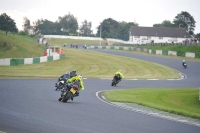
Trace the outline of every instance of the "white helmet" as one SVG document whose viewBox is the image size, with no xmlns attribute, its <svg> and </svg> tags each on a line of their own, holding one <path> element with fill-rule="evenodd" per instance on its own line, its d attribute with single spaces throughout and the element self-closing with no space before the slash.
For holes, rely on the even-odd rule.
<svg viewBox="0 0 200 133">
<path fill-rule="evenodd" d="M 77 76 L 82 79 L 82 75 L 80 74 Z"/>
<path fill-rule="evenodd" d="M 122 72 L 122 70 L 119 70 L 119 72 Z"/>
<path fill-rule="evenodd" d="M 185 60 L 182 61 L 185 62 Z"/>
</svg>

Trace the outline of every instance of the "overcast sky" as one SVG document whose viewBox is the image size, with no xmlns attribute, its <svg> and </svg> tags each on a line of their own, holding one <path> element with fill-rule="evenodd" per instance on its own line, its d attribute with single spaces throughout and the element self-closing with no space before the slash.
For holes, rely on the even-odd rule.
<svg viewBox="0 0 200 133">
<path fill-rule="evenodd" d="M 74 15 L 77 19 L 80 27 L 82 21 L 83 22 L 86 18 L 87 21 L 92 22 L 92 30 L 96 33 L 98 25 L 105 19 L 111 18 L 117 21 L 134 22 L 138 23 L 140 27 L 141 26 L 152 27 L 153 24 L 160 23 L 165 20 L 169 20 L 172 22 L 176 15 L 182 11 L 186 11 L 195 18 L 196 24 L 195 33 L 200 33 L 200 0 L 0 0 L 0 14 L 5 13 L 13 19 L 16 23 L 19 30 L 22 30 L 23 18 L 26 17 L 31 21 L 31 23 L 41 18 L 49 20 L 55 22 L 60 15 L 62 17 L 69 14 L 69 12 Z"/>
</svg>

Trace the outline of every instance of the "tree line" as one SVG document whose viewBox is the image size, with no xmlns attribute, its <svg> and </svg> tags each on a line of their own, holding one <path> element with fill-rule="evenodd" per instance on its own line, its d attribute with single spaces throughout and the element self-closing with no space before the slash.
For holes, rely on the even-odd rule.
<svg viewBox="0 0 200 133">
<path fill-rule="evenodd" d="M 23 26 L 24 32 L 29 35 L 31 34 L 34 35 L 60 35 L 81 36 L 89 36 L 91 37 L 100 36 L 103 38 L 112 38 L 119 39 L 127 41 L 129 40 L 129 31 L 131 26 L 138 26 L 140 25 L 134 22 L 124 22 L 126 21 L 119 22 L 111 18 L 104 19 L 99 25 L 97 28 L 97 32 L 95 35 L 93 32 L 91 28 L 92 28 L 92 22 L 90 22 L 86 20 L 83 21 L 79 27 L 77 19 L 73 14 L 69 13 L 68 14 L 61 17 L 59 15 L 58 19 L 54 22 L 50 21 L 46 19 L 39 19 L 34 22 L 31 23 L 29 19 L 26 17 L 22 18 L 24 19 Z M 185 11 L 180 12 L 182 13 L 177 14 L 172 22 L 168 20 L 164 20 L 163 22 L 158 24 L 154 24 L 153 27 L 174 27 L 185 28 L 188 33 L 192 35 L 195 35 L 196 38 L 200 38 L 200 33 L 196 34 L 197 35 L 194 34 L 195 26 L 196 21 L 194 19 L 192 15 Z M 15 21 L 9 16 L 5 13 L 4 13 L 0 15 L 0 29 L 3 30 L 13 32 L 18 32 Z"/>
</svg>

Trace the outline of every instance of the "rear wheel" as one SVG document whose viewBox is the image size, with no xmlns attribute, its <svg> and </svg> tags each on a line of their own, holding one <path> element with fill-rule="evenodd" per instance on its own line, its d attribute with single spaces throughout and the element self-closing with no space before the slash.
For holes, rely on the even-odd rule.
<svg viewBox="0 0 200 133">
<path fill-rule="evenodd" d="M 116 81 L 114 77 L 111 84 L 111 86 L 115 86 L 114 85 L 116 86 Z"/>
<path fill-rule="evenodd" d="M 66 103 L 70 98 L 72 94 L 70 94 L 72 93 L 68 91 L 67 94 L 64 95 L 62 99 L 62 102 Z"/>
</svg>

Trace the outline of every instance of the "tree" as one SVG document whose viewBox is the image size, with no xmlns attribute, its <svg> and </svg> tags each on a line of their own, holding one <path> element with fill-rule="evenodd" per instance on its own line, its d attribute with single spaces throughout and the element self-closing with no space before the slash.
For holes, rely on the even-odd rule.
<svg viewBox="0 0 200 133">
<path fill-rule="evenodd" d="M 111 19 L 113 18 L 107 18 L 109 19 L 104 19 L 102 23 L 97 27 L 98 31 L 97 32 L 97 36 L 100 36 L 100 31 L 101 33 L 101 37 L 105 39 L 106 38 L 117 38 L 115 39 L 119 38 L 120 28 L 120 27 L 119 23 L 115 20 Z"/>
<path fill-rule="evenodd" d="M 177 15 L 173 21 L 176 27 L 185 28 L 189 33 L 189 34 L 193 35 L 194 33 L 195 23 L 196 23 L 193 17 L 194 16 L 191 16 L 188 12 L 182 11 L 181 13 Z"/>
<path fill-rule="evenodd" d="M 165 20 L 162 22 L 162 26 L 165 27 L 175 27 L 173 23 L 169 20 Z"/>
<path fill-rule="evenodd" d="M 154 24 L 153 27 L 163 27 L 162 24 Z"/>
<path fill-rule="evenodd" d="M 15 21 L 9 16 L 5 13 L 4 13 L 0 15 L 0 29 L 6 31 L 14 32 L 18 32 L 18 29 L 17 29 Z"/>
<path fill-rule="evenodd" d="M 61 17 L 57 18 L 60 19 L 58 21 L 59 25 L 61 28 L 62 30 L 62 28 L 67 30 L 70 32 L 63 32 L 63 34 L 68 34 L 66 35 L 73 34 L 77 34 L 78 26 L 78 22 L 76 18 L 71 14 L 69 13 L 70 14 L 63 16 L 65 17 Z"/>
<path fill-rule="evenodd" d="M 175 27 L 175 26 L 172 22 L 168 20 L 164 20 L 161 24 L 154 24 L 153 27 Z"/>
<path fill-rule="evenodd" d="M 131 26 L 138 26 L 138 24 L 133 22 L 129 22 L 129 23 L 123 21 L 121 22 L 116 22 L 118 21 L 111 19 L 113 18 L 109 18 L 104 20 L 103 21 L 99 26 L 97 32 L 97 36 L 100 36 L 100 30 L 101 32 L 101 36 L 104 40 L 106 38 L 110 38 L 121 39 L 127 41 L 129 38 L 129 31 Z M 101 27 L 101 31 L 100 29 Z"/>
<path fill-rule="evenodd" d="M 24 22 L 22 23 L 24 23 L 23 27 L 26 34 L 29 34 L 29 31 L 31 27 L 30 22 L 30 20 L 26 17 L 23 18 Z"/>
<path fill-rule="evenodd" d="M 80 33 L 84 36 L 91 36 L 92 32 L 91 27 L 92 27 L 92 23 L 91 22 L 87 22 L 87 20 L 83 20 L 85 21 L 81 23 L 83 24 L 80 26 Z"/>
<path fill-rule="evenodd" d="M 127 41 L 129 40 L 129 35 L 130 27 L 133 26 L 138 26 L 138 24 L 134 22 L 128 22 L 128 23 L 123 21 L 123 22 L 118 23 L 120 24 L 120 39 Z"/>
<path fill-rule="evenodd" d="M 45 19 L 46 20 L 39 20 L 36 22 L 35 31 L 39 34 L 40 33 L 44 35 L 51 35 L 60 34 L 61 33 L 60 28 L 59 26 L 58 28 L 58 23 L 55 23 Z"/>
<path fill-rule="evenodd" d="M 195 38 L 200 38 L 200 33 L 197 33 L 195 36 Z"/>
</svg>

